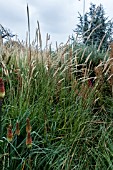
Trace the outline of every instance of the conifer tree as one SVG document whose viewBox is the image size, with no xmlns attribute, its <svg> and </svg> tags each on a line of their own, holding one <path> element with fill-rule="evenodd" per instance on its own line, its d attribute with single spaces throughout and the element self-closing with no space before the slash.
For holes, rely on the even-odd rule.
<svg viewBox="0 0 113 170">
<path fill-rule="evenodd" d="M 112 37 L 113 29 L 113 22 L 110 20 L 107 19 L 109 18 L 105 16 L 105 12 L 103 7 L 101 3 L 97 8 L 96 5 L 91 3 L 90 5 L 89 12 L 85 13 L 83 17 L 79 12 L 79 23 L 74 31 L 75 32 L 79 35 L 82 35 L 84 45 L 85 44 L 90 45 L 94 45 L 98 48 L 100 46 L 101 46 L 100 49 L 105 49 L 105 51 L 108 47 L 109 41 L 110 43 L 113 39 Z"/>
</svg>

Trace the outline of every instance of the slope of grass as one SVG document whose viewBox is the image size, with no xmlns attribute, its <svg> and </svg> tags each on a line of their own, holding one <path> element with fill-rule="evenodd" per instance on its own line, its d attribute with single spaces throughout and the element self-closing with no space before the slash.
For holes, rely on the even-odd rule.
<svg viewBox="0 0 113 170">
<path fill-rule="evenodd" d="M 9 53 L 5 48 L 1 54 L 2 70 L 2 78 L 4 79 L 6 94 L 2 110 L 3 114 L 2 129 L 3 127 L 2 137 L 0 141 L 0 166 L 4 169 L 8 169 L 12 170 L 14 168 L 18 170 L 22 169 L 57 170 L 84 170 L 82 169 L 90 170 L 113 169 L 113 124 L 112 120 L 113 118 L 112 113 L 113 107 L 111 85 L 108 80 L 110 75 L 109 70 L 109 56 L 108 51 L 106 54 L 95 51 L 90 48 L 77 45 L 77 47 L 69 44 L 58 49 L 53 53 L 48 49 L 44 52 L 36 51 L 32 48 L 31 55 L 31 60 L 29 60 L 29 50 L 26 46 L 25 50 L 19 49 L 15 49 Z M 32 146 L 29 150 L 26 145 L 26 119 L 29 118 L 32 129 L 31 133 L 32 141 Z M 7 128 L 10 123 L 12 125 L 13 139 L 10 143 L 7 138 Z M 15 133 L 17 119 L 20 127 L 20 134 L 18 137 Z M 93 73 L 93 83 L 90 83 L 92 71 Z M 44 60 L 41 63 L 42 55 Z M 96 58 L 99 61 L 96 63 Z"/>
</svg>

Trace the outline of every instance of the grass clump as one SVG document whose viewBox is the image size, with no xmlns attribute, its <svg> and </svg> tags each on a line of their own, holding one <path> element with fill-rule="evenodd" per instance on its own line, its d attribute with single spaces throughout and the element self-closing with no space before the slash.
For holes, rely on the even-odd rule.
<svg viewBox="0 0 113 170">
<path fill-rule="evenodd" d="M 44 50 L 33 47 L 21 46 L 11 49 L 4 46 L 1 55 L 1 60 L 2 78 L 4 79 L 5 89 L 6 93 L 2 109 L 3 114 L 2 121 L 2 132 L 0 142 L 0 166 L 4 169 L 10 169 L 14 168 L 18 170 L 22 169 L 57 170 L 81 170 L 85 169 L 90 170 L 113 169 L 113 163 L 112 159 L 113 151 L 113 121 L 112 110 L 113 106 L 112 101 L 112 83 L 111 78 L 112 72 L 111 61 L 109 51 L 105 53 L 100 52 L 89 47 L 85 47 L 79 44 L 74 45 L 69 42 L 66 45 L 58 47 L 53 53 L 49 47 Z M 12 140 L 8 140 L 12 133 Z M 27 126 L 28 131 L 26 133 L 26 125 Z"/>
</svg>

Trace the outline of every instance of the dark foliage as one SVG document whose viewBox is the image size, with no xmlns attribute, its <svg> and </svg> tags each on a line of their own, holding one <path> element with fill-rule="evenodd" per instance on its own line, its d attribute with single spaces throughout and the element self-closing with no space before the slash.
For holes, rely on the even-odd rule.
<svg viewBox="0 0 113 170">
<path fill-rule="evenodd" d="M 74 31 L 75 32 L 79 35 L 82 35 L 83 39 L 83 43 L 87 45 L 95 45 L 97 47 L 101 50 L 106 50 L 108 47 L 109 43 L 113 40 L 112 36 L 113 28 L 113 22 L 110 20 L 105 16 L 105 12 L 103 7 L 100 3 L 100 5 L 96 7 L 97 6 L 91 3 L 89 10 L 89 12 L 85 13 L 83 17 L 79 12 L 79 23 Z"/>
</svg>

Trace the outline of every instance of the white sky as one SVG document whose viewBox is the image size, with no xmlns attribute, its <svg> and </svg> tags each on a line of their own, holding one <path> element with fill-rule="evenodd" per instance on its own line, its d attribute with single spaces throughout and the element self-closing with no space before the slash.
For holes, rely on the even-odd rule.
<svg viewBox="0 0 113 170">
<path fill-rule="evenodd" d="M 13 32 L 17 34 L 19 39 L 21 40 L 25 40 L 26 38 L 27 26 L 27 2 L 29 6 L 30 16 L 31 36 L 32 41 L 35 37 L 35 33 L 37 25 L 37 20 L 39 21 L 41 30 L 43 44 L 45 44 L 46 36 L 47 32 L 51 37 L 50 42 L 54 45 L 56 41 L 59 43 L 64 42 L 64 44 L 67 40 L 69 35 L 72 35 L 77 23 L 77 20 L 78 12 L 83 13 L 83 2 L 84 0 L 36 0 L 17 0 L 19 1 L 13 0 L 8 0 L 6 1 L 0 0 L 0 24 L 1 24 L 6 28 L 8 28 Z M 109 16 L 110 20 L 113 16 L 113 1 L 111 0 L 85 0 L 85 11 L 89 10 L 89 5 L 91 2 L 98 5 L 101 3 L 103 6 L 105 10 L 107 16 Z"/>
</svg>

